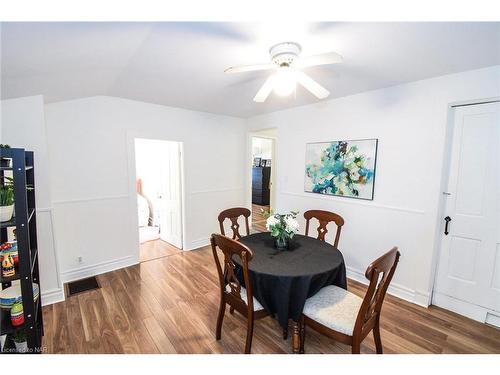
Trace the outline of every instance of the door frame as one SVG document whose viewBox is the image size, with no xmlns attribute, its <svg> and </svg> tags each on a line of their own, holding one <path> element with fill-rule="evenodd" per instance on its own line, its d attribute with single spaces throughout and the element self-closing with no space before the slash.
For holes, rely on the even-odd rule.
<svg viewBox="0 0 500 375">
<path fill-rule="evenodd" d="M 252 168 L 251 168 L 253 161 L 252 156 L 252 139 L 255 137 L 259 138 L 270 139 L 273 141 L 272 154 L 272 161 L 271 178 L 272 190 L 271 188 L 270 206 L 274 211 L 277 207 L 272 207 L 271 202 L 276 206 L 277 196 L 277 167 L 278 163 L 277 158 L 277 151 L 278 147 L 277 143 L 278 135 L 278 127 L 272 127 L 260 129 L 252 130 L 247 133 L 247 156 L 245 165 L 245 169 L 251 166 L 247 171 L 247 183 L 246 194 L 247 206 L 252 212 Z M 261 134 L 266 131 L 272 131 L 277 132 L 275 136 Z"/>
<path fill-rule="evenodd" d="M 445 134 L 445 143 L 443 152 L 442 173 L 439 193 L 439 199 L 437 215 L 435 225 L 435 234 L 432 259 L 431 266 L 432 264 L 429 290 L 428 305 L 432 304 L 434 294 L 441 251 L 441 241 L 442 237 L 441 233 L 443 229 L 443 221 L 446 205 L 446 201 L 444 193 L 448 185 L 450 172 L 452 145 L 452 140 L 454 128 L 455 114 L 455 108 L 459 107 L 475 105 L 492 103 L 500 101 L 500 97 L 488 97 L 490 98 L 475 99 L 453 102 L 448 104 L 446 129 Z"/>
<path fill-rule="evenodd" d="M 182 250 L 185 251 L 187 247 L 185 234 L 186 230 L 185 213 L 185 180 L 184 147 L 183 141 L 170 138 L 157 134 L 149 132 L 135 131 L 127 131 L 126 141 L 128 172 L 129 203 L 130 211 L 134 213 L 131 219 L 131 230 L 133 230 L 136 248 L 137 263 L 139 260 L 139 253 L 140 249 L 138 225 L 138 220 L 137 216 L 138 208 L 136 196 L 136 169 L 135 138 L 173 142 L 177 142 L 179 145 L 180 178 L 181 220 L 181 234 Z"/>
</svg>

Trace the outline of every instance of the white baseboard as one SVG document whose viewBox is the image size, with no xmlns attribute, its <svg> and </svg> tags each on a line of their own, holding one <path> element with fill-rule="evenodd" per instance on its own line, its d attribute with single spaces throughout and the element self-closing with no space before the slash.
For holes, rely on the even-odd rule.
<svg viewBox="0 0 500 375">
<path fill-rule="evenodd" d="M 211 243 L 207 235 L 207 238 L 202 238 L 195 240 L 191 241 L 190 246 L 189 244 L 185 250 L 189 250 L 187 251 L 198 249 L 202 247 L 208 246 Z"/>
<path fill-rule="evenodd" d="M 96 264 L 73 269 L 66 271 L 61 272 L 61 281 L 65 283 L 93 276 L 134 265 L 139 263 L 137 257 L 131 256 L 127 256 L 115 260 L 107 261 Z"/>
<path fill-rule="evenodd" d="M 496 325 L 500 324 L 500 312 L 496 312 L 492 310 L 451 297 L 438 292 L 434 291 L 432 298 L 432 304 L 438 306 L 482 323 L 487 323 L 492 325 Z"/>
<path fill-rule="evenodd" d="M 422 306 L 427 307 L 431 305 L 431 299 L 432 293 L 430 292 L 426 292 L 415 290 L 414 293 L 414 300 L 416 304 Z"/>
<path fill-rule="evenodd" d="M 425 293 L 419 292 L 398 284 L 396 283 L 391 283 L 387 291 L 388 295 L 389 294 L 407 301 L 427 308 L 429 304 L 429 295 Z M 368 282 L 363 272 L 350 267 L 346 267 L 347 273 L 347 277 L 363 284 L 367 286 Z"/>
<path fill-rule="evenodd" d="M 499 328 L 500 328 L 500 313 L 494 313 L 488 312 L 486 315 L 485 323 L 496 327 Z"/>
<path fill-rule="evenodd" d="M 62 288 L 57 288 L 59 289 L 54 289 L 46 291 L 42 291 L 41 296 L 42 306 L 45 306 L 53 304 L 64 301 L 65 299 L 64 289 Z"/>
</svg>

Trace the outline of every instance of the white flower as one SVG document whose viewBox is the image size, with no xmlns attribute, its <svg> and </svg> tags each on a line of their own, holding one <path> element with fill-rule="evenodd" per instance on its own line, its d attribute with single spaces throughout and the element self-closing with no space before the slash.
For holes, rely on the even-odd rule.
<svg viewBox="0 0 500 375">
<path fill-rule="evenodd" d="M 294 233 L 298 232 L 299 228 L 299 223 L 293 217 L 289 216 L 287 216 L 286 218 L 285 216 L 286 230 L 286 231 L 290 233 Z"/>
<path fill-rule="evenodd" d="M 266 228 L 267 230 L 271 230 L 271 226 L 272 227 L 280 223 L 280 221 L 274 216 L 270 216 L 266 221 Z"/>
</svg>

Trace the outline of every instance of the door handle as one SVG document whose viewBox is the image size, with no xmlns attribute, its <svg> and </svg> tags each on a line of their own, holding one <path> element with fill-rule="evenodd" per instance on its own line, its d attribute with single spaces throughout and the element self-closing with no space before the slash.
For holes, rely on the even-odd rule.
<svg viewBox="0 0 500 375">
<path fill-rule="evenodd" d="M 448 229 L 449 223 L 452 219 L 448 216 L 447 215 L 444 219 L 446 223 L 445 226 L 444 234 L 446 235 L 450 234 L 449 233 Z"/>
</svg>

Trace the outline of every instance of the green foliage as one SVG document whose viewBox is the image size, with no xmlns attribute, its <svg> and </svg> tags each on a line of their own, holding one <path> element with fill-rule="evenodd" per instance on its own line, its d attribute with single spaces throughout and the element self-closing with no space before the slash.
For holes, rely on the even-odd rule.
<svg viewBox="0 0 500 375">
<path fill-rule="evenodd" d="M 276 214 L 271 211 L 264 216 L 267 216 L 266 224 L 266 228 L 270 231 L 271 236 L 280 239 L 291 239 L 298 230 L 298 224 L 295 219 L 299 211 L 292 211 L 287 214 Z"/>
<path fill-rule="evenodd" d="M 261 208 L 260 211 L 264 218 L 266 219 L 273 215 L 273 210 L 268 210 Z"/>
<path fill-rule="evenodd" d="M 3 182 L 0 187 L 0 206 L 9 206 L 13 204 L 14 204 L 14 181 L 12 177 L 9 177 L 5 176 L 1 178 L 3 179 L 2 183 Z M 32 185 L 26 185 L 26 189 L 31 192 L 33 189 Z"/>
<path fill-rule="evenodd" d="M 14 342 L 20 343 L 26 341 L 26 335 L 24 331 L 24 330 L 21 329 L 14 334 L 13 338 Z"/>
<path fill-rule="evenodd" d="M 1 186 L 0 189 L 0 206 L 10 206 L 15 203 L 14 202 L 14 194 L 13 190 L 10 187 L 6 186 Z"/>
<path fill-rule="evenodd" d="M 14 204 L 13 178 L 5 176 L 1 179 L 3 179 L 2 183 L 0 187 L 0 206 L 9 206 L 13 204 Z"/>
</svg>

